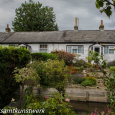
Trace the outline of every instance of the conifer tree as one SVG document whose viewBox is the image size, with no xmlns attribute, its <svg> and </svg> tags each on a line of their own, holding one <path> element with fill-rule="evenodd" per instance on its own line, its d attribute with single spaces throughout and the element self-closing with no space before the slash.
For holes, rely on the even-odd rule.
<svg viewBox="0 0 115 115">
<path fill-rule="evenodd" d="M 16 14 L 16 17 L 15 17 L 13 22 L 12 20 L 12 24 L 13 28 L 11 28 L 15 31 L 57 31 L 58 29 L 58 27 L 56 23 L 56 17 L 53 11 L 53 8 L 52 7 L 44 6 L 46 7 L 42 6 L 42 4 L 38 2 L 36 2 L 36 3 L 31 0 L 29 0 L 29 2 L 28 4 L 25 0 L 25 3 L 22 3 L 20 7 L 15 10 Z"/>
</svg>

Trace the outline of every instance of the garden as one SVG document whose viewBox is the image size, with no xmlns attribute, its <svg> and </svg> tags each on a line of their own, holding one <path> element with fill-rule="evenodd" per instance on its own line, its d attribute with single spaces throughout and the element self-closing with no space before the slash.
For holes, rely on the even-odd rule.
<svg viewBox="0 0 115 115">
<path fill-rule="evenodd" d="M 113 106 L 114 108 L 115 101 L 114 97 L 115 93 L 114 89 L 115 83 L 115 66 L 108 63 L 107 65 L 106 60 L 103 60 L 103 56 L 99 57 L 98 53 L 89 52 L 89 56 L 87 58 L 87 62 L 79 58 L 79 56 L 63 51 L 59 51 L 55 50 L 50 53 L 30 53 L 26 48 L 20 47 L 21 48 L 15 47 L 4 47 L 0 46 L 0 78 L 1 76 L 0 83 L 0 102 L 1 100 L 0 107 L 2 110 L 3 115 L 4 114 L 10 114 L 6 112 L 8 111 L 6 110 L 14 110 L 15 112 L 11 114 L 14 115 L 20 114 L 29 115 L 39 114 L 50 115 L 76 115 L 70 103 L 70 96 L 69 98 L 67 94 L 65 94 L 65 88 L 69 86 L 70 85 L 78 85 L 84 87 L 90 86 L 92 87 L 96 87 L 97 85 L 97 79 L 99 78 L 103 80 L 104 84 L 107 88 L 107 90 L 111 92 L 111 95 L 107 95 L 110 99 L 110 105 L 111 105 L 107 112 L 108 115 L 114 115 Z M 33 87 L 41 87 L 44 89 L 52 87 L 56 89 L 58 92 L 53 93 L 51 97 L 46 97 L 42 94 L 35 96 L 33 92 Z M 100 112 L 100 113 L 96 110 L 89 115 L 102 115 L 106 114 L 104 112 Z M 104 69 L 108 67 L 109 69 L 110 67 L 111 77 L 109 77 Z M 98 77 L 97 72 L 100 71 L 104 74 L 102 75 L 104 76 Z M 21 90 L 20 95 L 18 94 L 17 96 L 17 91 L 20 90 L 20 85 L 21 86 Z M 19 113 L 17 113 L 16 109 L 20 110 L 24 110 Z M 93 61 L 97 62 L 95 64 L 91 64 L 92 60 Z M 32 111 L 31 113 L 29 110 L 30 108 Z M 83 73 L 85 69 L 86 73 Z"/>
</svg>

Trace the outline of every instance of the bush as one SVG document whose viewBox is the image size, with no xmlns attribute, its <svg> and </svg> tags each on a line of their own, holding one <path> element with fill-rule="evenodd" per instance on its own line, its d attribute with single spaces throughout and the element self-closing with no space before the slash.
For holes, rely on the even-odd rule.
<svg viewBox="0 0 115 115">
<path fill-rule="evenodd" d="M 96 78 L 95 78 L 91 76 L 87 77 L 84 77 L 85 80 L 88 80 L 92 82 L 92 85 L 96 85 Z"/>
<path fill-rule="evenodd" d="M 55 54 L 49 53 L 44 53 L 46 52 L 42 53 L 31 53 L 32 58 L 32 62 L 34 60 L 40 60 L 45 61 L 49 59 L 55 60 L 57 57 Z"/>
<path fill-rule="evenodd" d="M 15 67 L 19 67 L 20 68 L 25 66 L 30 60 L 30 52 L 25 48 L 20 47 L 22 48 L 6 47 L 4 47 L 0 46 L 0 107 L 1 109 L 5 106 L 10 103 L 10 101 L 14 96 L 15 93 L 19 87 L 20 83 L 16 83 L 15 78 L 14 80 L 14 76 L 12 72 L 13 72 Z"/>
<path fill-rule="evenodd" d="M 81 84 L 84 80 L 84 78 L 82 77 L 77 76 L 73 78 L 72 81 L 73 84 Z"/>
<path fill-rule="evenodd" d="M 56 51 L 52 51 L 51 53 L 56 55 L 59 61 L 60 60 L 64 60 L 66 65 L 71 65 L 73 62 L 75 55 L 76 54 L 72 54 L 64 51 L 60 51 L 54 50 Z"/>
<path fill-rule="evenodd" d="M 84 86 L 92 86 L 92 84 L 91 80 L 86 80 L 82 82 L 81 85 Z"/>
<path fill-rule="evenodd" d="M 51 94 L 53 95 L 51 97 L 47 97 L 47 96 L 44 98 L 45 97 L 37 98 L 33 95 L 33 93 L 29 95 L 26 95 L 25 98 L 24 109 L 29 110 L 27 109 L 32 109 L 34 111 L 40 110 L 41 111 L 37 111 L 41 113 L 37 113 L 37 112 L 29 114 L 27 113 L 29 115 L 36 115 L 34 114 L 43 115 L 76 115 L 69 102 L 70 100 L 70 99 L 62 97 L 62 95 L 58 93 Z M 8 109 L 8 107 L 3 108 L 6 109 Z M 17 114 L 21 115 L 23 114 L 19 113 Z M 41 100 L 42 98 L 42 102 Z"/>
<path fill-rule="evenodd" d="M 83 71 L 84 67 L 83 66 L 79 67 L 76 67 L 72 65 L 70 66 L 68 66 L 68 73 L 74 74 L 77 73 L 81 73 Z"/>
<path fill-rule="evenodd" d="M 77 60 L 79 59 L 74 59 L 74 61 L 73 65 L 77 67 L 79 67 L 83 66 L 85 69 L 87 66 L 87 61 L 86 63 L 83 59 Z"/>
<path fill-rule="evenodd" d="M 115 60 L 113 61 L 111 61 L 107 63 L 107 67 L 115 66 Z"/>
<path fill-rule="evenodd" d="M 84 81 L 80 84 L 84 86 L 89 86 L 96 85 L 96 78 L 95 78 L 91 76 L 87 75 L 87 77 L 84 77 Z"/>
<path fill-rule="evenodd" d="M 63 93 L 65 90 L 65 85 L 66 87 L 68 77 L 70 77 L 70 74 L 67 74 L 67 66 L 66 68 L 65 64 L 63 60 L 62 61 L 56 60 L 49 60 L 51 59 L 47 60 L 46 62 L 40 61 L 42 62 L 37 62 L 33 63 L 33 67 L 35 68 L 41 80 L 40 81 L 40 85 L 44 87 L 51 87 L 51 86 L 55 88 L 60 92 L 62 91 Z"/>
</svg>

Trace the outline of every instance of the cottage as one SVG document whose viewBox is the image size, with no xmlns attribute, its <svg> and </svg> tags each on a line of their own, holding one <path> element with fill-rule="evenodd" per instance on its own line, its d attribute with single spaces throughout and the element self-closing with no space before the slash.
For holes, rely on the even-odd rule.
<svg viewBox="0 0 115 115">
<path fill-rule="evenodd" d="M 78 30 L 77 22 L 77 18 L 75 18 L 75 23 L 74 30 L 62 31 L 53 31 L 35 32 L 10 32 L 9 26 L 7 26 L 6 31 L 6 33 L 0 33 L 0 44 L 3 45 L 20 45 L 26 47 L 32 52 L 45 52 L 49 53 L 54 50 L 64 50 L 71 53 L 79 54 L 81 55 L 80 58 L 85 60 L 85 56 L 86 58 L 88 55 L 89 50 L 93 50 L 94 52 L 98 52 L 99 54 L 104 56 L 104 59 L 107 59 L 107 61 L 111 61 L 115 59 L 115 50 L 114 52 L 115 44 L 115 30 L 104 30 L 103 21 L 101 21 L 101 26 L 100 24 L 99 30 Z"/>
</svg>

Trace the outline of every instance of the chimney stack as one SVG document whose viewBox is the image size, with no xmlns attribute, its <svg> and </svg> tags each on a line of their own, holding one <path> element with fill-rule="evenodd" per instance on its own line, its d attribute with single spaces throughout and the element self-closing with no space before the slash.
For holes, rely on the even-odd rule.
<svg viewBox="0 0 115 115">
<path fill-rule="evenodd" d="M 7 28 L 6 29 L 5 28 L 6 32 L 10 32 L 12 30 L 9 28 L 9 24 L 7 24 Z"/>
<path fill-rule="evenodd" d="M 77 18 L 75 18 L 75 23 L 74 30 L 78 30 L 77 22 Z"/>
<path fill-rule="evenodd" d="M 99 30 L 104 30 L 103 20 L 101 20 L 101 24 L 99 28 Z"/>
</svg>

